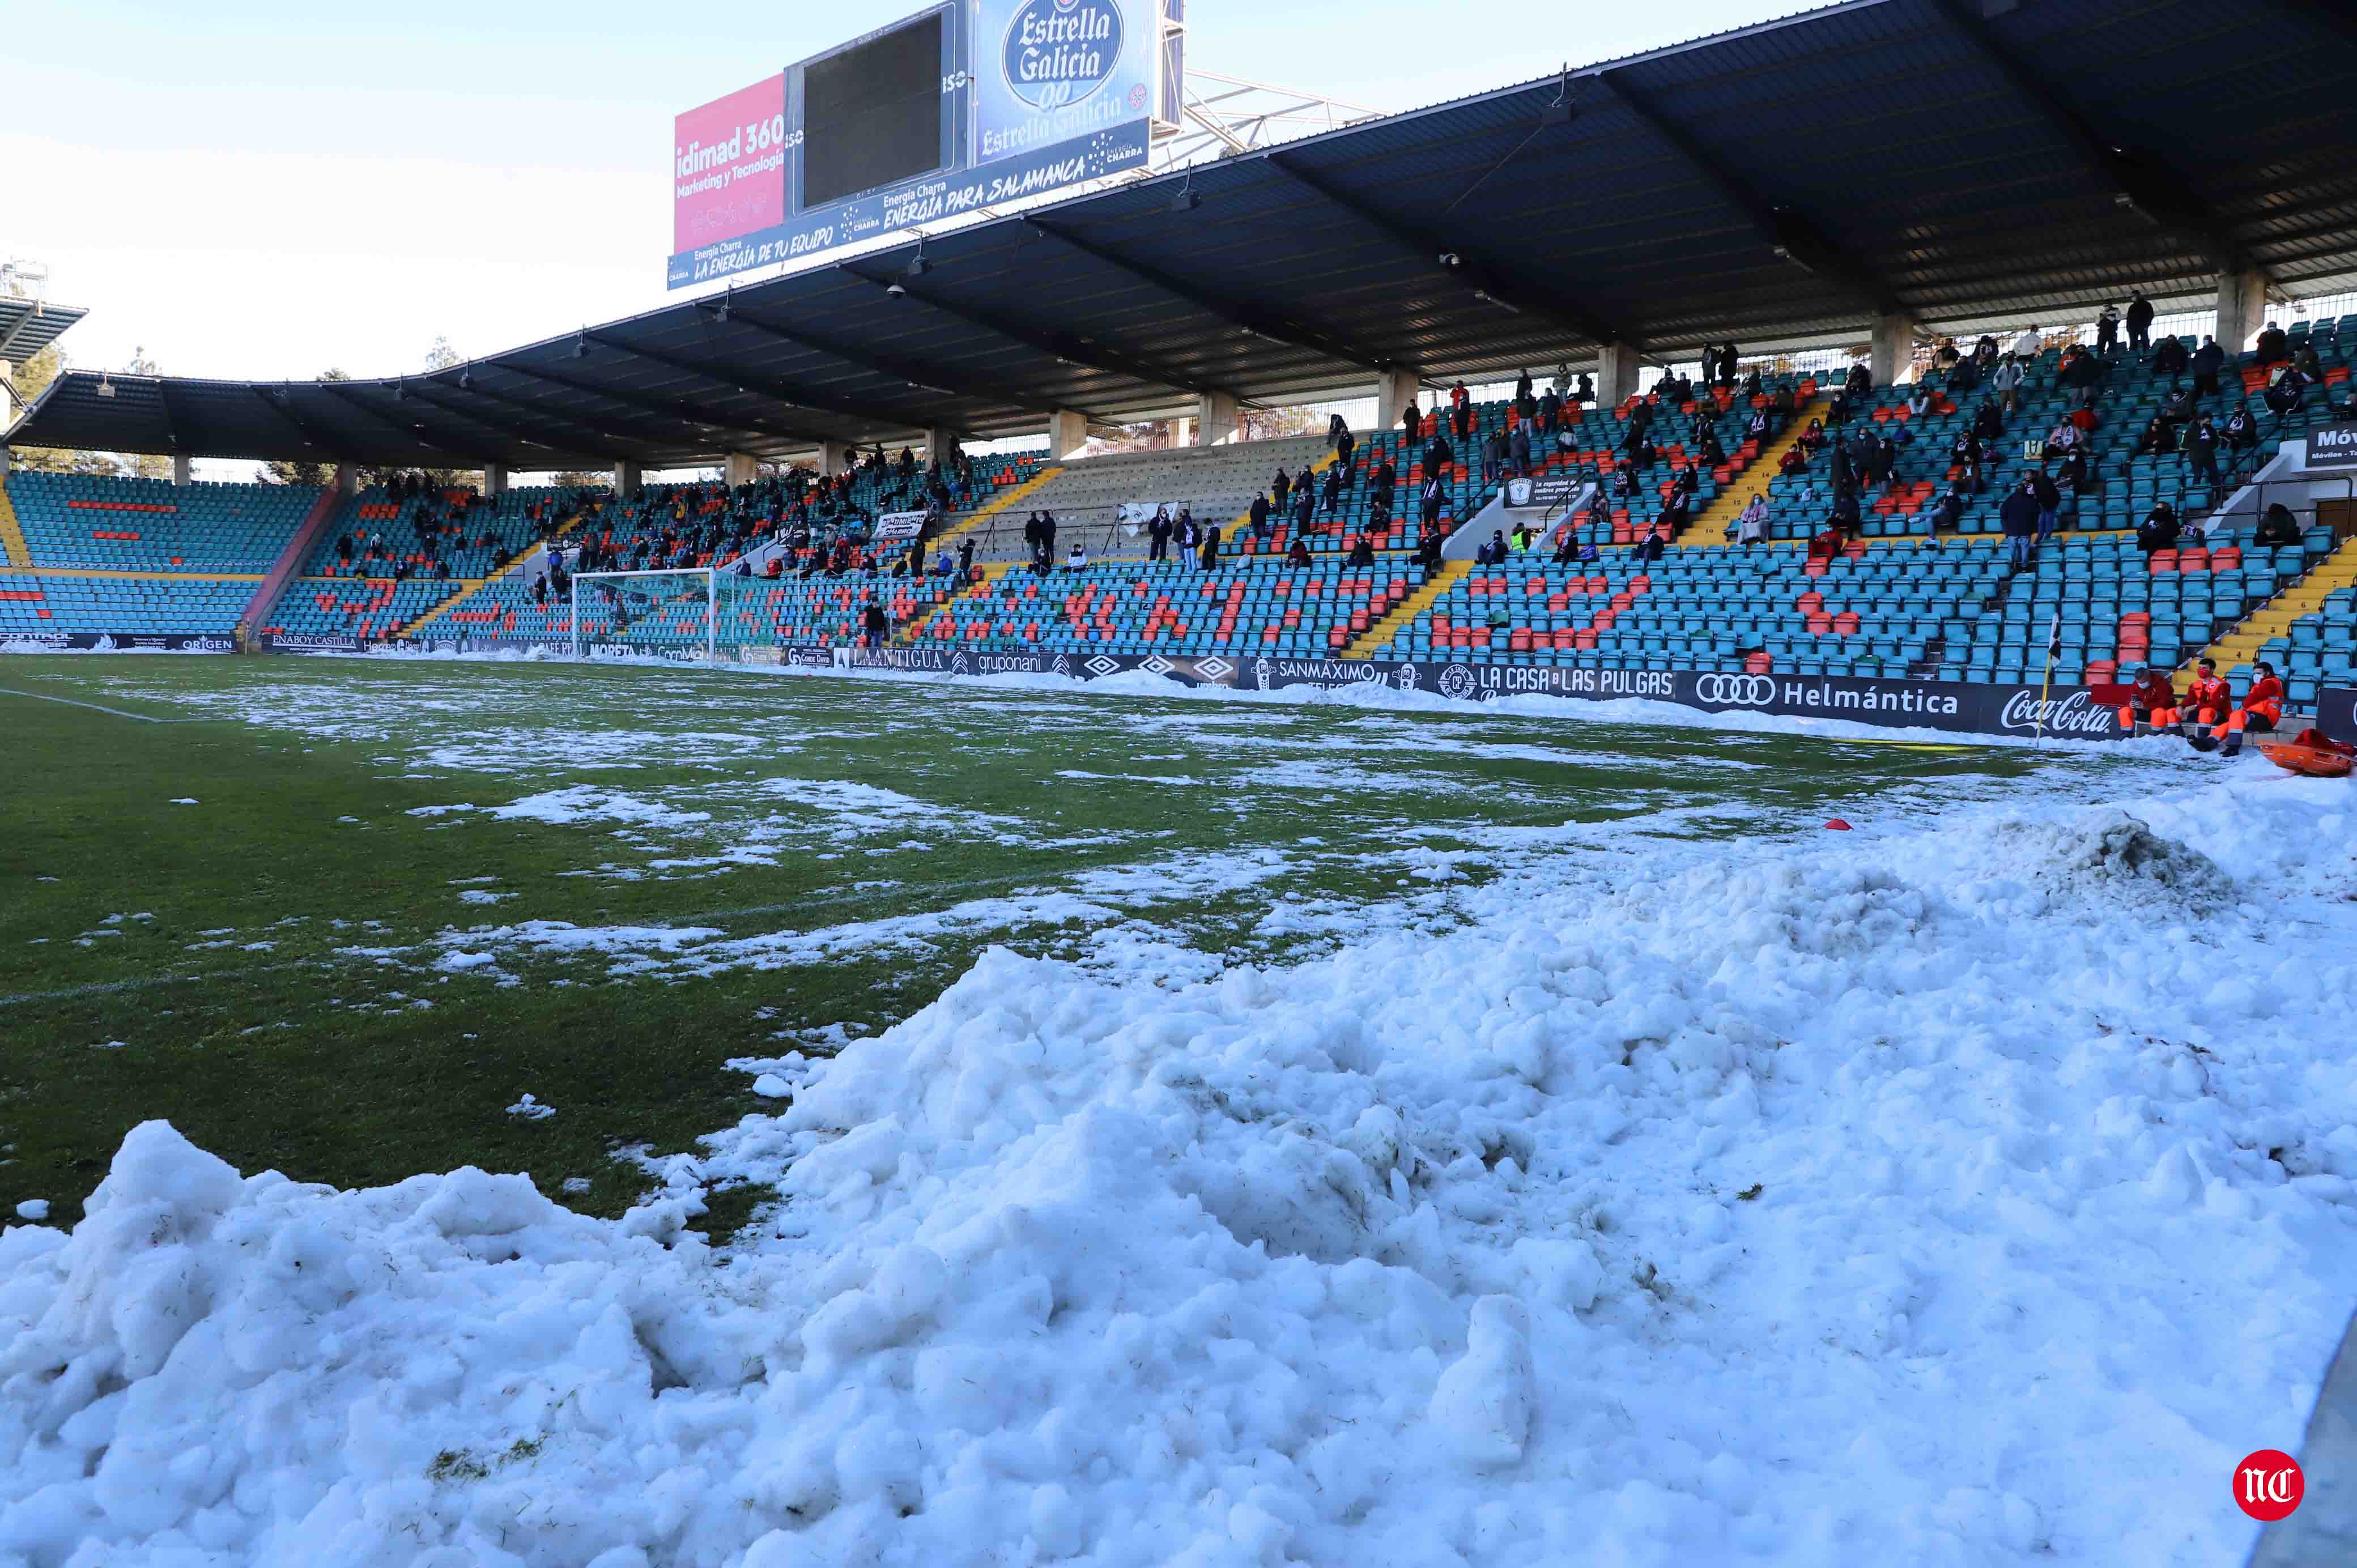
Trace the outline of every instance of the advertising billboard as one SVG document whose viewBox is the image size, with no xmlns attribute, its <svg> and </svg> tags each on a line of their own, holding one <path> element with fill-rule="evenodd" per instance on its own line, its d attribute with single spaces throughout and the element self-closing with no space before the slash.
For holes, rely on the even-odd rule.
<svg viewBox="0 0 2357 1568">
<path fill-rule="evenodd" d="M 786 69 L 780 76 L 679 117 L 674 134 L 675 221 L 666 285 L 678 288 L 830 250 L 1146 164 L 1162 91 L 1161 14 L 1173 0 L 950 0 Z"/>
<path fill-rule="evenodd" d="M 780 74 L 675 117 L 673 145 L 674 226 L 673 256 L 718 258 L 751 237 L 781 225 L 786 218 L 785 78 Z"/>
</svg>

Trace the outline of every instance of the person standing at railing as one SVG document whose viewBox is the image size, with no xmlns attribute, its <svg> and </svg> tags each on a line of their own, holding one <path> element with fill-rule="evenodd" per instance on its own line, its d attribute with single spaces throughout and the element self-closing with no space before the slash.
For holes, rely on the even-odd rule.
<svg viewBox="0 0 2357 1568">
<path fill-rule="evenodd" d="M 2187 435 L 2182 448 L 2190 476 L 2213 487 L 2221 486 L 2223 481 L 2216 459 L 2220 438 L 2211 415 L 2204 413 Z"/>
</svg>

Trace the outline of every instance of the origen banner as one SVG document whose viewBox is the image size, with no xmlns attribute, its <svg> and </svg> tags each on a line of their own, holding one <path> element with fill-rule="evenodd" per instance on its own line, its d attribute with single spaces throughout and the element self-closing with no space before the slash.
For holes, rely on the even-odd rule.
<svg viewBox="0 0 2357 1568">
<path fill-rule="evenodd" d="M 786 213 L 785 153 L 786 149 L 785 86 L 783 73 L 676 116 L 673 139 L 674 256 L 711 251 L 783 222 Z"/>
</svg>

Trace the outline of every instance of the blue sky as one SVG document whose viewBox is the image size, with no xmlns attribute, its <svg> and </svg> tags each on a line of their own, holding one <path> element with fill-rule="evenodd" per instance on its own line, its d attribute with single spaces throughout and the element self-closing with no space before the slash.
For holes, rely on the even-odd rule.
<svg viewBox="0 0 2357 1568">
<path fill-rule="evenodd" d="M 141 345 L 171 373 L 304 379 L 332 364 L 361 375 L 414 370 L 436 335 L 482 354 L 664 302 L 661 273 L 670 237 L 668 157 L 672 115 L 917 8 L 916 0 L 853 0 L 756 7 L 414 1 L 395 7 L 229 2 L 199 8 L 88 0 L 36 9 L 16 0 L 0 10 L 12 57 L 0 149 L 16 188 L 0 215 L 0 252 L 49 263 L 52 296 L 92 309 L 65 342 L 75 364 L 117 366 Z M 1662 9 L 1579 2 L 1511 16 L 1428 0 L 1295 1 L 1279 8 L 1235 0 L 1189 0 L 1190 58 L 1198 66 L 1396 111 L 1803 9 L 1759 0 L 1699 0 Z"/>
</svg>

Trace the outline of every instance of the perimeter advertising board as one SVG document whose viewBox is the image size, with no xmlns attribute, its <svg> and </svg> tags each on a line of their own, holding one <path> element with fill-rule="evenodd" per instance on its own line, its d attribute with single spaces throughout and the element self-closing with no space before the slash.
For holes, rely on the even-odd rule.
<svg viewBox="0 0 2357 1568">
<path fill-rule="evenodd" d="M 1161 92 L 1163 0 L 950 0 L 789 68 L 780 75 L 677 117 L 673 145 L 674 236 L 666 281 L 673 289 L 810 255 L 1145 164 Z"/>
</svg>

